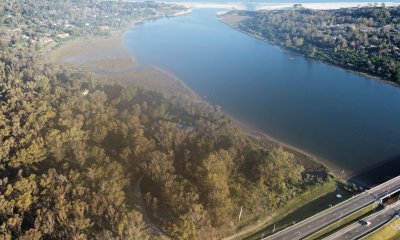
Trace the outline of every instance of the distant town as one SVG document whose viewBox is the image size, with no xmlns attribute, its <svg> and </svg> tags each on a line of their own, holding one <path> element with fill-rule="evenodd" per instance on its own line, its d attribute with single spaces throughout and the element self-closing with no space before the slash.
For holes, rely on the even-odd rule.
<svg viewBox="0 0 400 240">
<path fill-rule="evenodd" d="M 187 10 L 185 7 L 154 2 L 146 2 L 131 4 L 120 2 L 107 2 L 100 4 L 95 1 L 85 4 L 80 4 L 79 1 L 75 2 L 68 2 L 59 1 L 49 5 L 46 0 L 42 0 L 29 4 L 24 4 L 16 2 L 7 3 L 8 1 L 0 3 L 0 21 L 2 24 L 0 28 L 0 42 L 2 47 L 9 47 L 25 49 L 26 47 L 40 49 L 46 46 L 47 48 L 58 46 L 63 43 L 66 39 L 71 38 L 94 35 L 101 36 L 109 35 L 112 31 L 126 27 L 139 19 L 165 16 L 169 16 L 181 11 Z M 64 11 L 68 7 L 68 12 Z"/>
</svg>

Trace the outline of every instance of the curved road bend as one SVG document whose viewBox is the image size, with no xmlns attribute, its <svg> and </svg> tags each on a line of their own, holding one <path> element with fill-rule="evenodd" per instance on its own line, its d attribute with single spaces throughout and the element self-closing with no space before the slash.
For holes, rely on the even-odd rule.
<svg viewBox="0 0 400 240">
<path fill-rule="evenodd" d="M 395 178 L 362 193 L 337 205 L 315 215 L 266 238 L 266 240 L 296 240 L 304 238 L 328 226 L 337 222 L 341 219 L 351 214 L 376 201 L 380 200 L 380 197 L 397 190 L 400 189 L 400 176 Z"/>
<path fill-rule="evenodd" d="M 350 240 L 359 239 L 364 236 L 371 232 L 372 232 L 385 224 L 395 217 L 400 209 L 400 201 L 388 206 L 383 210 L 369 216 L 362 220 L 372 223 L 368 226 L 364 225 L 359 222 L 357 222 L 331 235 L 323 239 L 325 240 L 332 240 L 336 239 L 345 240 Z"/>
</svg>

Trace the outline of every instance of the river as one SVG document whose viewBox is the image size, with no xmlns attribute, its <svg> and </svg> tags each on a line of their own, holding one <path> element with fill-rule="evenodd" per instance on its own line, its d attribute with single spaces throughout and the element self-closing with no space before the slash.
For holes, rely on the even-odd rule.
<svg viewBox="0 0 400 240">
<path fill-rule="evenodd" d="M 216 9 L 198 9 L 187 15 L 150 21 L 136 26 L 125 35 L 125 44 L 142 66 L 153 65 L 169 71 L 181 79 L 197 93 L 211 103 L 222 107 L 223 111 L 279 140 L 317 156 L 347 173 L 366 173 L 367 180 L 374 181 L 375 177 L 386 178 L 400 173 L 399 165 L 400 143 L 400 88 L 378 81 L 368 79 L 342 69 L 290 53 L 232 29 L 216 18 Z"/>
</svg>

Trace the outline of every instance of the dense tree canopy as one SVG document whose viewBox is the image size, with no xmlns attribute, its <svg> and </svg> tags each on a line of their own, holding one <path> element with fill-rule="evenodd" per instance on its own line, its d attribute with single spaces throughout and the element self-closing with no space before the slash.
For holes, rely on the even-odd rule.
<svg viewBox="0 0 400 240">
<path fill-rule="evenodd" d="M 1 87 L 1 165 L 0 200 L 2 208 L 0 214 L 0 229 L 2 236 L 35 238 L 130 238 L 148 234 L 140 213 L 136 210 L 131 188 L 140 177 L 144 176 L 142 183 L 147 206 L 154 220 L 172 236 L 188 239 L 198 236 L 213 236 L 221 226 L 235 223 L 235 214 L 242 204 L 248 212 L 255 210 L 272 211 L 303 190 L 307 184 L 302 179 L 303 167 L 292 156 L 281 149 L 270 150 L 255 140 L 242 134 L 231 121 L 213 108 L 200 107 L 194 103 L 173 103 L 158 93 L 132 87 L 98 84 L 88 88 L 89 94 L 81 94 L 91 80 L 89 75 L 75 73 L 69 69 L 54 66 L 22 67 L 15 73 L 14 66 L 5 64 Z M 29 72 L 36 73 L 31 78 Z"/>
<path fill-rule="evenodd" d="M 305 9 L 298 6 L 290 10 L 268 11 L 238 11 L 233 13 L 251 17 L 240 24 L 239 28 L 244 31 L 261 36 L 274 43 L 284 46 L 312 57 L 326 61 L 330 63 L 383 78 L 400 84 L 400 7 L 375 6 L 359 8 L 347 8 L 335 10 L 317 10 Z"/>
<path fill-rule="evenodd" d="M 159 226 L 165 234 L 176 239 L 216 239 L 220 230 L 237 226 L 237 212 L 242 206 L 249 220 L 266 213 L 271 213 L 318 181 L 323 181 L 327 175 L 319 174 L 312 178 L 295 157 L 279 148 L 275 149 L 245 134 L 227 117 L 216 108 L 196 101 L 172 96 L 167 98 L 158 92 L 98 80 L 94 75 L 80 72 L 70 67 L 43 64 L 36 57 L 36 48 L 6 48 L 0 51 L 0 239 L 149 239 L 150 231 L 143 214 L 143 207 L 148 211 L 151 220 Z M 139 199 L 135 191 L 135 184 L 140 184 L 143 199 Z"/>
</svg>

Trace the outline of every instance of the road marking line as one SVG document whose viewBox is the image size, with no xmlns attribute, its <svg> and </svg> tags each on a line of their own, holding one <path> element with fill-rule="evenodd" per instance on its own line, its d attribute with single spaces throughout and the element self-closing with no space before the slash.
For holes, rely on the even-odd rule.
<svg viewBox="0 0 400 240">
<path fill-rule="evenodd" d="M 346 203 L 358 197 L 362 198 L 361 196 L 365 193 L 366 197 L 370 195 L 373 195 L 373 192 L 377 191 L 381 188 L 385 187 L 385 186 L 394 182 L 398 180 L 400 180 L 400 175 L 383 183 L 370 189 L 365 191 L 346 200 L 332 207 L 325 209 L 325 210 L 314 215 L 301 221 L 296 224 L 283 229 L 261 240 L 265 240 L 273 237 L 283 232 L 296 226 L 298 226 L 308 220 L 311 219 L 328 212 L 328 211 L 334 209 L 332 208 L 337 208 L 341 207 Z M 351 212 L 346 215 L 347 216 L 353 213 L 362 208 L 362 207 L 354 211 Z M 324 227 L 317 230 L 318 231 L 328 226 L 330 225 L 328 225 Z M 376 200 L 373 196 L 371 197 L 375 200 Z M 367 204 L 364 207 L 371 203 L 371 202 Z M 310 235 L 310 234 L 306 236 L 304 237 L 306 237 Z M 399 188 L 398 185 L 397 188 Z"/>
</svg>

